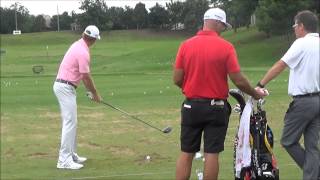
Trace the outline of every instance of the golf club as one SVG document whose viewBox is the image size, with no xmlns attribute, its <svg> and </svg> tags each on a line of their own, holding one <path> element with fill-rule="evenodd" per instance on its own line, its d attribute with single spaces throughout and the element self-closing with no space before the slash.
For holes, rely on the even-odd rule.
<svg viewBox="0 0 320 180">
<path fill-rule="evenodd" d="M 130 114 L 121 109 L 114 106 L 106 102 L 102 101 L 101 102 L 101 103 L 114 109 L 134 119 L 152 128 L 162 132 L 162 133 L 166 133 L 166 134 L 171 132 L 172 128 L 170 127 L 169 126 L 163 129 L 162 130 L 142 120 L 137 117 Z M 87 96 L 91 99 L 92 99 L 92 94 L 91 92 L 87 92 Z"/>
</svg>

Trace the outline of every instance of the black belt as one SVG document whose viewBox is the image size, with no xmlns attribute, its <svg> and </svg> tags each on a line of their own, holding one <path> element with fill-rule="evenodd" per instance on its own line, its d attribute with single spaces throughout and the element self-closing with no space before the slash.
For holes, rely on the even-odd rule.
<svg viewBox="0 0 320 180">
<path fill-rule="evenodd" d="M 196 102 L 210 102 L 213 100 L 209 98 L 186 98 L 187 101 Z"/>
<path fill-rule="evenodd" d="M 203 98 L 186 98 L 187 101 L 194 102 L 210 103 L 212 105 L 224 105 L 224 104 L 226 101 L 227 100 L 219 99 Z"/>
<path fill-rule="evenodd" d="M 310 93 L 306 94 L 293 96 L 293 98 L 297 98 L 308 97 L 316 96 L 320 96 L 320 92 L 313 92 L 315 93 Z"/>
<path fill-rule="evenodd" d="M 56 79 L 56 82 L 58 82 L 70 85 L 73 86 L 76 90 L 77 86 L 70 82 L 62 79 Z"/>
</svg>

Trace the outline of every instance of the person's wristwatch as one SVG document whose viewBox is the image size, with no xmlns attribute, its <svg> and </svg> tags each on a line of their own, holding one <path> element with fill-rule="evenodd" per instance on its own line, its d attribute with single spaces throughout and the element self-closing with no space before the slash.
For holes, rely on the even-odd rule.
<svg viewBox="0 0 320 180">
<path fill-rule="evenodd" d="M 266 86 L 264 85 L 262 85 L 260 81 L 257 83 L 257 85 L 258 87 L 263 88 Z"/>
</svg>

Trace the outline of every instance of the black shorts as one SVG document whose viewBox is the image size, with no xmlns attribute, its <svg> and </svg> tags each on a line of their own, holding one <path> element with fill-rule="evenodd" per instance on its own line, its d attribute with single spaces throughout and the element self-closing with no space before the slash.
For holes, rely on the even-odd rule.
<svg viewBox="0 0 320 180">
<path fill-rule="evenodd" d="M 202 133 L 203 131 L 204 147 L 204 153 L 218 153 L 224 151 L 224 142 L 230 117 L 231 109 L 230 105 L 225 99 L 223 105 L 211 105 L 210 100 L 206 101 L 202 101 L 190 100 L 186 99 L 182 105 L 181 112 L 182 117 L 181 124 L 181 134 L 180 138 L 181 142 L 181 151 L 189 153 L 194 153 L 200 151 Z"/>
</svg>

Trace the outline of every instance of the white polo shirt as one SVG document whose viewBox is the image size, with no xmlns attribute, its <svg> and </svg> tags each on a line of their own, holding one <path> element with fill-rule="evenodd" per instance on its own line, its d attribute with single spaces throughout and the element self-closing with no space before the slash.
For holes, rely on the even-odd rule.
<svg viewBox="0 0 320 180">
<path fill-rule="evenodd" d="M 301 95 L 305 94 L 310 93 L 320 92 L 320 77 L 319 79 L 320 59 L 319 55 L 320 53 L 320 41 L 318 33 L 309 33 L 301 38 L 296 39 L 289 49 L 281 59 L 283 61 L 287 64 L 290 69 L 289 81 L 288 90 L 288 94 L 292 96 Z"/>
</svg>

